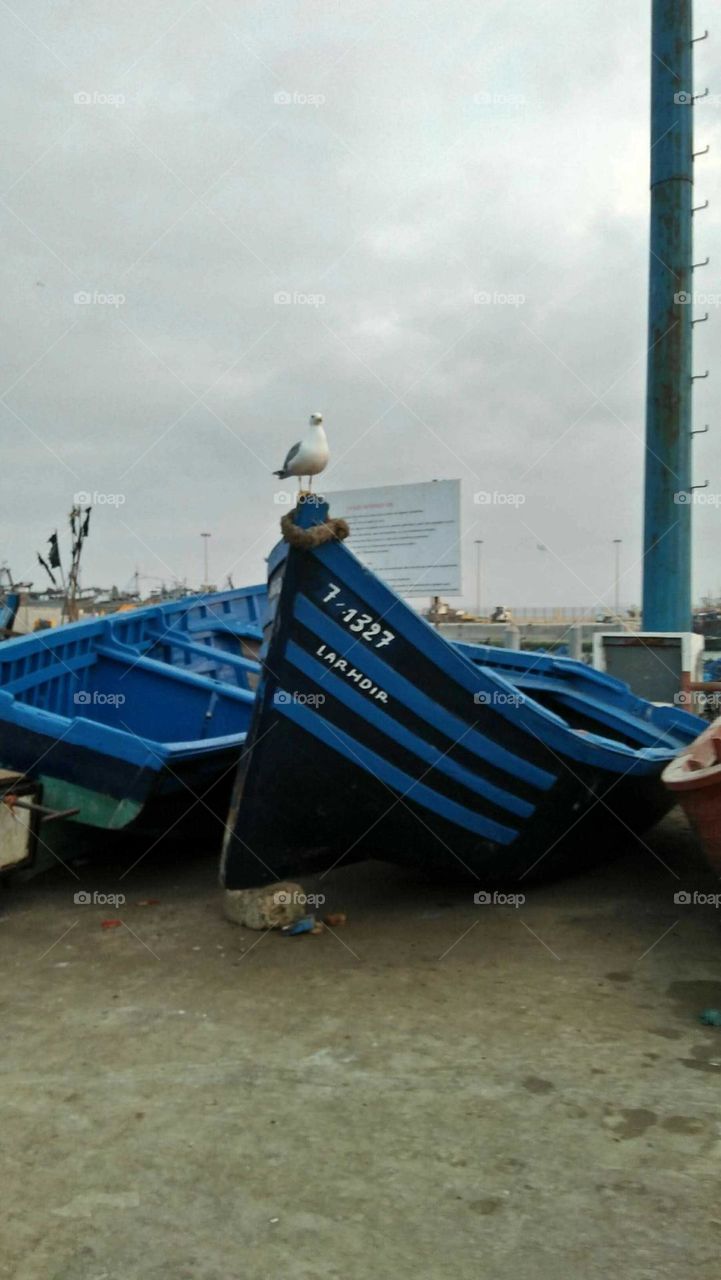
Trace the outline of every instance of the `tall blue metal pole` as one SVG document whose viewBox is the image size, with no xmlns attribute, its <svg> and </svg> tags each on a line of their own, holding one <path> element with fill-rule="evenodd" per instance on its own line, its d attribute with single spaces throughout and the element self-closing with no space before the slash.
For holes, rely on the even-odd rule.
<svg viewBox="0 0 721 1280">
<path fill-rule="evenodd" d="M 692 624 L 691 579 L 691 467 L 692 309 L 691 298 L 693 158 L 692 0 L 652 0 L 651 149 L 651 214 L 650 245 L 643 584 L 643 625 L 645 630 L 689 631 Z"/>
</svg>

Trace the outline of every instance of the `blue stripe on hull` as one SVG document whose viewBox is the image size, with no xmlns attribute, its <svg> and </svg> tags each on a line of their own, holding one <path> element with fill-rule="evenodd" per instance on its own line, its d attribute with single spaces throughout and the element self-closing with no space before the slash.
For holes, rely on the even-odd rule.
<svg viewBox="0 0 721 1280">
<path fill-rule="evenodd" d="M 399 794 L 397 800 L 410 799 L 437 815 L 476 835 L 504 845 L 509 844 L 517 837 L 519 830 L 504 826 L 473 812 L 424 785 L 353 739 L 343 731 L 329 724 L 306 705 L 291 701 L 276 707 L 280 713 L 360 767 Z"/>
<path fill-rule="evenodd" d="M 292 639 L 286 647 L 286 659 L 320 686 L 329 676 L 327 687 L 330 693 L 357 715 L 379 729 L 389 737 L 389 745 L 395 742 L 408 749 L 427 765 L 439 770 L 468 789 L 519 816 L 528 817 L 534 812 L 534 805 L 486 781 L 407 729 L 381 709 L 379 705 L 362 696 L 346 681 L 332 673 L 332 668 L 326 667 L 316 658 L 312 658 Z M 467 728 L 459 737 L 463 743 L 471 730 Z"/>
<path fill-rule="evenodd" d="M 477 731 L 423 693 L 368 648 L 364 648 L 358 658 L 364 671 L 379 685 L 386 688 L 418 716 L 431 722 L 454 742 L 463 737 L 463 745 L 483 760 L 541 790 L 550 789 L 556 777 L 514 754 Z M 350 645 L 356 647 L 358 643 L 305 597 L 299 595 L 295 602 L 294 617 L 341 655 Z"/>
</svg>

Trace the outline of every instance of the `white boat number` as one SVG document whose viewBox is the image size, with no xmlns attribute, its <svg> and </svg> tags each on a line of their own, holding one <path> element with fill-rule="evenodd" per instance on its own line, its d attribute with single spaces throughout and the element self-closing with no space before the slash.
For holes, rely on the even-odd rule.
<svg viewBox="0 0 721 1280">
<path fill-rule="evenodd" d="M 323 599 L 323 603 L 333 602 L 333 607 L 342 610 L 341 619 L 351 632 L 358 634 L 365 640 L 378 648 L 386 646 L 395 639 L 395 633 L 382 628 L 381 624 L 373 619 L 371 615 L 360 613 L 353 607 L 348 607 L 344 601 L 335 599 L 340 594 L 341 588 L 334 584 L 328 583 L 328 592 Z"/>
</svg>

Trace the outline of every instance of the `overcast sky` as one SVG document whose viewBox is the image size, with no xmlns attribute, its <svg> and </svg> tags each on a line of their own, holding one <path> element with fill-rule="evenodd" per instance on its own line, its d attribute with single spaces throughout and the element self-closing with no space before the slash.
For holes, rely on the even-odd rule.
<svg viewBox="0 0 721 1280">
<path fill-rule="evenodd" d="M 126 585 L 138 566 L 147 591 L 161 579 L 202 579 L 201 530 L 211 531 L 211 580 L 261 581 L 280 512 L 272 475 L 314 409 L 324 412 L 331 449 L 327 488 L 460 477 L 466 599 L 474 599 L 473 541 L 484 539 L 486 602 L 600 605 L 613 599 L 613 538 L 623 538 L 621 601 L 640 599 L 647 273 L 650 2 L 646 0 L 486 0 L 482 3 L 359 0 L 234 3 L 230 0 L 64 0 L 2 0 L 0 4 L 2 148 L 3 314 L 2 370 L 3 480 L 0 558 L 41 584 L 34 556 L 53 526 L 63 529 L 74 493 L 98 494 L 83 582 Z M 717 96 L 696 111 L 697 148 L 711 142 L 711 154 L 696 163 L 696 204 L 710 197 L 711 209 L 696 218 L 695 258 L 712 257 L 696 284 L 721 298 L 721 25 L 711 0 L 696 0 L 696 28 L 712 37 L 696 47 L 696 88 Z M 695 367 L 712 375 L 695 387 L 695 426 L 712 426 L 695 444 L 694 480 L 721 494 L 720 307 L 710 305 L 710 323 L 696 327 Z M 718 507 L 695 510 L 695 591 L 721 590 Z M 480 491 L 523 495 L 523 505 L 474 504 Z"/>
</svg>

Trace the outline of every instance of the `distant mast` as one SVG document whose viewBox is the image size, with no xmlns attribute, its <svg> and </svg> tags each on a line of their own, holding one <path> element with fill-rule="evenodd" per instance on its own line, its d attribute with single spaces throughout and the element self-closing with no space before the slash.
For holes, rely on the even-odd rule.
<svg viewBox="0 0 721 1280">
<path fill-rule="evenodd" d="M 78 505 L 73 505 L 69 517 L 72 541 L 71 567 L 69 572 L 63 607 L 62 620 L 71 622 L 79 620 L 79 609 L 77 601 L 80 587 L 79 581 L 81 557 L 85 540 L 88 536 L 91 510 L 90 505 L 84 509 Z"/>
<path fill-rule="evenodd" d="M 692 624 L 691 577 L 691 521 L 692 313 L 693 101 L 692 0 L 652 0 L 651 115 L 651 207 L 646 432 L 643 586 L 643 628 L 652 631 L 689 631 Z"/>
</svg>

